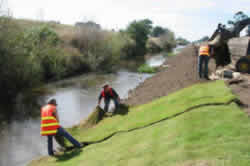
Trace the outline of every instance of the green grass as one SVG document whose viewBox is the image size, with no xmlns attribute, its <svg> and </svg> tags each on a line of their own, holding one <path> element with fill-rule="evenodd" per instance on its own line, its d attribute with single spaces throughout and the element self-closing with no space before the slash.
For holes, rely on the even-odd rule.
<svg viewBox="0 0 250 166">
<path fill-rule="evenodd" d="M 167 97 L 162 98 L 147 104 L 130 109 L 130 111 L 127 116 L 117 116 L 103 120 L 99 125 L 94 128 L 87 129 L 74 128 L 72 134 L 77 138 L 82 141 L 96 141 L 101 139 L 117 131 L 126 130 L 132 129 L 137 127 L 141 127 L 151 123 L 173 115 L 177 113 L 182 112 L 189 108 L 199 104 L 219 102 L 227 102 L 235 97 L 230 93 L 230 89 L 226 88 L 223 82 L 219 81 L 215 83 L 202 84 L 191 87 L 178 92 Z M 214 88 L 207 88 L 212 87 Z"/>
<path fill-rule="evenodd" d="M 172 52 L 165 52 L 164 51 L 163 56 L 168 57 L 173 57 L 177 55 L 178 54 L 176 54 Z"/>
<path fill-rule="evenodd" d="M 156 68 L 152 67 L 147 64 L 145 64 L 141 65 L 138 69 L 138 72 L 141 73 L 156 73 L 157 69 L 156 71 Z"/>
<path fill-rule="evenodd" d="M 235 103 L 223 106 L 212 106 L 200 108 L 146 128 L 126 133 L 118 134 L 103 143 L 88 146 L 81 151 L 77 150 L 65 154 L 57 158 L 46 157 L 32 162 L 29 166 L 52 166 L 56 165 L 60 166 L 107 165 L 112 165 L 116 166 L 121 165 L 164 165 L 183 166 L 196 165 L 221 166 L 225 165 L 234 166 L 244 166 L 250 164 L 250 123 L 247 116 Z M 183 111 L 193 106 L 206 103 L 223 102 L 227 102 L 235 98 L 221 80 L 213 83 L 195 85 L 195 86 L 185 89 L 171 95 L 154 101 L 148 104 L 132 108 L 127 116 L 117 116 L 105 119 L 94 128 L 87 129 L 76 128 L 72 129 L 72 134 L 81 141 L 93 141 L 101 139 L 112 133 L 144 126 L 148 124 L 170 116 Z"/>
</svg>

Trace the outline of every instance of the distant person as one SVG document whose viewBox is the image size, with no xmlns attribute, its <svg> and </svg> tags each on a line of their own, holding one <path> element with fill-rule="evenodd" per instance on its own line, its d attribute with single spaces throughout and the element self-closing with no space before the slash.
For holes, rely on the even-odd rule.
<svg viewBox="0 0 250 166">
<path fill-rule="evenodd" d="M 201 45 L 199 51 L 198 66 L 199 77 L 202 79 L 203 78 L 207 79 L 208 80 L 209 80 L 208 73 L 208 66 L 209 60 L 211 53 L 211 46 L 208 44 L 204 45 Z"/>
<path fill-rule="evenodd" d="M 113 99 L 115 106 L 115 111 L 117 110 L 120 104 L 120 98 L 116 91 L 107 84 L 103 86 L 103 90 L 99 96 L 98 105 L 99 106 L 100 106 L 102 98 L 104 98 L 104 102 L 105 106 L 104 107 L 104 111 L 105 113 L 108 112 L 109 107 L 111 99 L 112 101 Z"/>
<path fill-rule="evenodd" d="M 66 131 L 59 125 L 59 118 L 57 110 L 57 103 L 55 99 L 51 99 L 48 103 L 48 104 L 41 108 L 41 135 L 43 136 L 47 136 L 48 138 L 48 153 L 51 157 L 52 156 L 54 155 L 53 146 L 53 137 L 57 134 L 64 137 L 72 143 L 75 147 L 80 148 L 83 146 L 76 140 Z"/>
</svg>

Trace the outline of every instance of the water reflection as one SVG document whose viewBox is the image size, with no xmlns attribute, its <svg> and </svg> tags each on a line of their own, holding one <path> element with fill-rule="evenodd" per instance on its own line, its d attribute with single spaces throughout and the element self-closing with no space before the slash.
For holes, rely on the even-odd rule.
<svg viewBox="0 0 250 166">
<path fill-rule="evenodd" d="M 149 66 L 154 67 L 158 67 L 164 64 L 165 60 L 165 57 L 164 56 L 160 54 L 161 55 L 156 55 L 148 59 L 146 62 Z"/>
<path fill-rule="evenodd" d="M 179 45 L 174 49 L 173 53 L 175 54 L 179 54 L 183 48 L 185 48 L 187 46 Z"/>
</svg>

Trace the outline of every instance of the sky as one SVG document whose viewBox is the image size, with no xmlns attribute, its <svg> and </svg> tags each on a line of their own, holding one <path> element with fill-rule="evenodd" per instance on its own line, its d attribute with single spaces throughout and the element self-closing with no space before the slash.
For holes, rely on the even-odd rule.
<svg viewBox="0 0 250 166">
<path fill-rule="evenodd" d="M 197 40 L 207 35 L 211 36 L 216 27 L 219 22 L 224 23 L 231 19 L 236 12 L 241 11 L 250 16 L 250 0 L 87 0 L 89 1 L 83 0 L 3 0 L 5 5 L 10 9 L 12 16 L 16 18 L 35 19 L 46 21 L 54 20 L 55 21 L 59 21 L 64 24 L 75 24 L 75 22 L 92 20 L 100 24 L 104 29 L 123 29 L 127 27 L 129 23 L 135 20 L 145 19 L 147 18 L 152 20 L 155 26 L 157 25 L 168 28 L 175 32 L 176 36 L 180 36 L 192 41 Z"/>
</svg>

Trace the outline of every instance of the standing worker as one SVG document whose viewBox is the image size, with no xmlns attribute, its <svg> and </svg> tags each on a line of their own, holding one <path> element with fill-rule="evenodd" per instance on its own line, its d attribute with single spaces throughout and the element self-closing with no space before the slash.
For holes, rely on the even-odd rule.
<svg viewBox="0 0 250 166">
<path fill-rule="evenodd" d="M 98 105 L 100 106 L 102 98 L 104 98 L 104 104 L 105 102 L 104 111 L 105 113 L 108 112 L 110 101 L 113 100 L 115 105 L 115 110 L 117 110 L 119 106 L 120 102 L 120 98 L 116 91 L 107 84 L 103 86 L 103 90 L 99 96 Z"/>
<path fill-rule="evenodd" d="M 205 45 L 201 45 L 199 51 L 198 66 L 199 76 L 200 78 L 204 78 L 208 80 L 209 80 L 208 73 L 208 66 L 209 60 L 211 53 L 211 48 L 209 44 Z"/>
<path fill-rule="evenodd" d="M 41 135 L 43 136 L 47 136 L 48 138 L 48 153 L 51 157 L 52 156 L 54 155 L 53 146 L 53 136 L 55 136 L 57 134 L 64 137 L 72 143 L 75 147 L 80 148 L 83 146 L 76 140 L 66 131 L 59 125 L 59 118 L 57 110 L 57 103 L 55 99 L 51 99 L 48 103 L 48 104 L 41 108 Z"/>
</svg>

